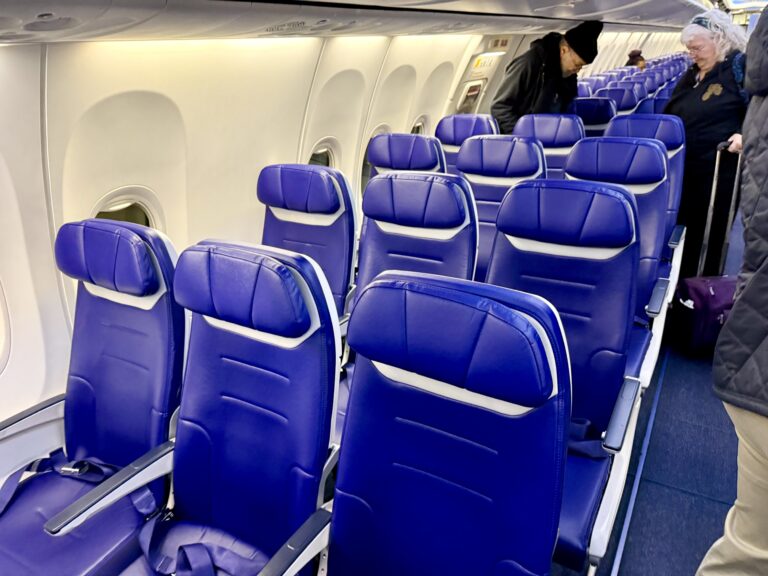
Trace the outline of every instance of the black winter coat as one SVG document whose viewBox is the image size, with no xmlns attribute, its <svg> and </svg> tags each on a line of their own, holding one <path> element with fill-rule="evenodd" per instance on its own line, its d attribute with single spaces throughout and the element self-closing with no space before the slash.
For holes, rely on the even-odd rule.
<svg viewBox="0 0 768 576">
<path fill-rule="evenodd" d="M 558 33 L 552 32 L 540 39 L 534 41 L 528 51 L 516 58 L 506 67 L 504 79 L 497 92 L 491 107 L 491 112 L 498 122 L 502 133 L 512 133 L 517 120 L 524 115 L 532 113 L 564 113 L 577 94 L 577 75 L 572 75 L 563 79 L 560 61 L 560 42 L 563 36 Z"/>
<path fill-rule="evenodd" d="M 768 10 L 764 10 L 750 39 L 747 50 L 746 88 L 752 96 L 743 129 L 743 160 L 741 204 L 745 229 L 745 253 L 737 293 L 737 298 L 731 313 L 721 332 L 715 353 L 713 371 L 715 392 L 723 401 L 768 417 Z"/>
</svg>

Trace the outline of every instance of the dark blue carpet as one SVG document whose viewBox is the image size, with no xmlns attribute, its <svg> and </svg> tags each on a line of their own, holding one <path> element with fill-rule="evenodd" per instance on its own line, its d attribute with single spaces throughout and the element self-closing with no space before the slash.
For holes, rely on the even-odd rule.
<svg viewBox="0 0 768 576">
<path fill-rule="evenodd" d="M 690 359 L 671 350 L 648 447 L 624 547 L 618 551 L 621 530 L 626 518 L 629 498 L 640 458 L 641 448 L 659 379 L 659 369 L 644 397 L 629 475 L 608 553 L 598 570 L 598 576 L 610 576 L 614 568 L 613 563 L 619 551 L 621 560 L 616 573 L 620 576 L 659 575 L 692 576 L 710 545 L 722 534 L 725 516 L 736 495 L 736 463 L 737 439 L 723 406 L 711 391 L 711 359 Z M 553 565 L 552 576 L 574 576 L 578 573 Z"/>
</svg>

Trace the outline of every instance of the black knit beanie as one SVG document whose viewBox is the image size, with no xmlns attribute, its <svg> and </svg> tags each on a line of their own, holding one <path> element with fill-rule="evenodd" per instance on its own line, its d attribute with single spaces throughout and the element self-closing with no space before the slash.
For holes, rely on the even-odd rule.
<svg viewBox="0 0 768 576">
<path fill-rule="evenodd" d="M 602 22 L 598 21 L 586 21 L 571 29 L 565 33 L 565 39 L 573 50 L 588 64 L 592 63 L 597 55 L 597 39 L 602 30 L 603 26 Z"/>
</svg>

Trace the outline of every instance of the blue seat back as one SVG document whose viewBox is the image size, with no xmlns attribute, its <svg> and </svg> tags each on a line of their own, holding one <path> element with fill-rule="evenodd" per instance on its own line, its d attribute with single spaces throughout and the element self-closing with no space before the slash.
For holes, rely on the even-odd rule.
<svg viewBox="0 0 768 576">
<path fill-rule="evenodd" d="M 477 213 L 470 186 L 464 178 L 454 175 L 399 172 L 392 172 L 375 177 L 368 183 L 363 199 L 363 223 L 359 248 L 358 295 L 380 273 L 387 270 L 400 270 L 431 273 L 460 278 L 473 279 L 477 257 L 478 230 Z"/>
<path fill-rule="evenodd" d="M 647 89 L 644 82 L 640 80 L 631 80 L 627 79 L 627 80 L 618 81 L 609 83 L 608 88 L 623 88 L 633 91 L 638 101 L 642 100 L 648 96 Z"/>
<path fill-rule="evenodd" d="M 655 75 L 649 73 L 644 71 L 636 73 L 630 77 L 633 80 L 638 80 L 644 82 L 649 95 L 654 94 L 658 87 Z"/>
<path fill-rule="evenodd" d="M 636 94 L 632 89 L 620 88 L 603 88 L 595 93 L 595 97 L 602 97 L 612 99 L 616 105 L 617 111 L 617 115 L 626 114 L 632 112 L 636 107 L 638 103 L 638 98 Z"/>
<path fill-rule="evenodd" d="M 523 574 L 548 574 L 559 522 L 570 392 L 567 353 L 556 313 L 548 303 L 531 295 L 482 284 L 432 276 L 388 273 L 366 288 L 352 312 L 348 334 L 350 346 L 358 353 L 341 453 L 332 524 L 329 573 L 338 576 L 404 576 L 478 574 Z"/>
<path fill-rule="evenodd" d="M 591 88 L 591 94 L 594 94 L 598 90 L 607 86 L 608 80 L 601 76 L 591 76 L 583 79 L 583 81 L 589 84 Z"/>
<path fill-rule="evenodd" d="M 175 299 L 192 313 L 190 341 L 174 456 L 175 517 L 180 521 L 200 524 L 224 531 L 270 555 L 315 511 L 335 408 L 333 395 L 338 381 L 340 341 L 336 311 L 330 291 L 320 269 L 305 256 L 272 248 L 207 242 L 193 246 L 182 253 L 176 272 Z"/>
<path fill-rule="evenodd" d="M 617 117 L 612 120 L 606 132 L 606 136 L 654 138 L 663 143 L 666 150 L 668 162 L 668 176 L 670 188 L 664 239 L 668 241 L 676 224 L 682 190 L 685 156 L 685 129 L 681 119 L 673 115 L 651 114 L 634 114 L 627 116 Z"/>
<path fill-rule="evenodd" d="M 328 167 L 296 164 L 278 164 L 265 167 L 260 173 L 257 188 L 258 199 L 267 206 L 262 239 L 262 244 L 302 253 L 314 259 L 321 267 L 329 283 L 339 315 L 343 313 L 347 293 L 352 283 L 355 242 L 355 212 L 347 180 L 340 171 Z"/>
<path fill-rule="evenodd" d="M 536 139 L 505 135 L 499 136 L 479 136 L 468 139 L 462 146 L 459 154 L 457 166 L 460 172 L 470 183 L 477 207 L 479 222 L 479 238 L 478 259 L 475 280 L 484 280 L 495 234 L 495 225 L 498 209 L 505 194 L 511 186 L 523 180 L 534 178 L 542 178 L 546 176 L 547 168 L 543 150 L 540 143 Z M 518 123 L 523 122 L 524 116 Z"/>
<path fill-rule="evenodd" d="M 62 272 L 78 281 L 76 304 L 65 406 L 66 453 L 70 460 L 95 459 L 120 467 L 125 466 L 168 438 L 170 418 L 177 405 L 181 380 L 184 333 L 184 312 L 172 299 L 175 253 L 169 241 L 157 231 L 131 223 L 92 219 L 64 224 L 59 230 L 55 244 L 56 262 Z"/>
<path fill-rule="evenodd" d="M 371 166 L 371 177 L 391 171 L 420 171 L 444 173 L 446 169 L 446 159 L 440 141 L 436 138 L 431 136 L 412 134 L 386 133 L 374 136 L 369 143 L 367 151 L 367 158 Z"/>
<path fill-rule="evenodd" d="M 577 81 L 577 97 L 590 97 L 592 94 L 592 88 L 591 83 L 584 81 Z"/>
<path fill-rule="evenodd" d="M 518 121 L 513 131 L 514 135 L 537 139 L 543 145 L 546 162 L 546 178 L 563 178 L 563 169 L 565 161 L 573 146 L 577 141 L 585 137 L 584 125 L 580 117 L 574 114 L 532 114 L 522 116 Z"/>
<path fill-rule="evenodd" d="M 674 90 L 674 87 L 670 87 L 666 86 L 665 87 L 660 89 L 657 93 L 656 96 L 661 98 L 670 99 Z"/>
<path fill-rule="evenodd" d="M 658 266 L 665 243 L 665 234 L 669 201 L 669 187 L 666 150 L 658 140 L 638 138 L 604 137 L 585 139 L 577 143 L 567 161 L 565 172 L 569 179 L 594 181 L 621 185 L 634 194 L 637 202 L 639 226 L 640 260 L 638 276 L 637 315 L 645 318 L 644 306 L 648 303 L 657 276 Z"/>
<path fill-rule="evenodd" d="M 606 429 L 623 380 L 626 356 L 635 307 L 635 285 L 638 260 L 636 210 L 633 196 L 621 187 L 589 182 L 546 180 L 525 182 L 512 188 L 502 204 L 497 222 L 498 232 L 488 273 L 488 282 L 541 296 L 553 304 L 561 316 L 568 342 L 573 382 L 573 418 L 588 419 L 598 432 Z"/>
<path fill-rule="evenodd" d="M 584 125 L 586 136 L 602 136 L 610 120 L 617 114 L 617 110 L 615 102 L 609 97 L 594 97 L 587 98 L 577 98 L 572 101 L 570 108 L 570 112 L 580 117 Z"/>
<path fill-rule="evenodd" d="M 488 135 L 499 134 L 499 128 L 496 120 L 491 114 L 457 114 L 444 117 L 439 121 L 434 134 L 440 140 L 445 155 L 447 172 L 453 174 L 457 174 L 456 163 L 460 147 L 467 138 L 478 135 Z"/>
</svg>

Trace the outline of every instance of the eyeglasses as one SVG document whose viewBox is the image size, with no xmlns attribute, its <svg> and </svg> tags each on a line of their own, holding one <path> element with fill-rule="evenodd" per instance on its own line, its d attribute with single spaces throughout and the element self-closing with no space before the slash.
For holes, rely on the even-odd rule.
<svg viewBox="0 0 768 576">
<path fill-rule="evenodd" d="M 692 47 L 687 47 L 687 51 L 692 54 L 696 54 L 700 53 L 706 49 L 706 46 L 690 46 Z"/>
</svg>

